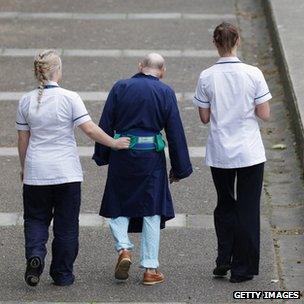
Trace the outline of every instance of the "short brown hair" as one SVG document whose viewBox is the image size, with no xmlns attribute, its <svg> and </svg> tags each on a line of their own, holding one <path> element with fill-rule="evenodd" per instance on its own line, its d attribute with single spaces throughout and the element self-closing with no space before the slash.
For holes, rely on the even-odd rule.
<svg viewBox="0 0 304 304">
<path fill-rule="evenodd" d="M 237 27 L 232 24 L 225 22 L 223 22 L 216 27 L 213 34 L 213 38 L 215 43 L 217 47 L 222 49 L 226 52 L 230 52 L 232 49 L 236 44 L 239 37 L 239 33 Z"/>
</svg>

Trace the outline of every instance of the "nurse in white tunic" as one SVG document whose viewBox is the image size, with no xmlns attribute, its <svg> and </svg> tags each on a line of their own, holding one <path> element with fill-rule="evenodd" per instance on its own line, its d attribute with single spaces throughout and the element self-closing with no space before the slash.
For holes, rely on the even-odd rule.
<svg viewBox="0 0 304 304">
<path fill-rule="evenodd" d="M 25 279 L 28 285 L 33 286 L 37 285 L 44 266 L 44 261 L 46 254 L 46 243 L 48 239 L 48 231 L 51 220 L 54 220 L 53 224 L 54 238 L 52 244 L 52 260 L 50 270 L 50 274 L 56 285 L 69 285 L 74 282 L 73 265 L 78 253 L 78 222 L 81 197 L 81 184 L 83 176 L 74 134 L 74 128 L 79 126 L 84 133 L 97 142 L 115 149 L 124 149 L 129 147 L 129 139 L 115 140 L 102 131 L 99 127 L 92 122 L 83 102 L 77 93 L 59 87 L 58 83 L 61 79 L 62 73 L 62 67 L 60 58 L 54 50 L 45 50 L 35 58 L 34 67 L 35 75 L 39 83 L 39 88 L 24 95 L 20 100 L 17 112 L 16 125 L 18 132 L 18 143 L 19 155 L 22 169 L 21 174 L 23 182 L 25 249 L 27 264 Z"/>
<path fill-rule="evenodd" d="M 206 149 L 206 164 L 210 166 L 218 198 L 217 205 L 214 212 L 214 218 L 218 244 L 218 253 L 214 275 L 219 276 L 225 276 L 228 270 L 231 270 L 230 282 L 239 282 L 252 279 L 254 275 L 258 275 L 259 261 L 260 212 L 260 197 L 262 188 L 264 164 L 266 160 L 264 148 L 257 119 L 268 120 L 270 112 L 268 100 L 272 98 L 262 73 L 258 68 L 241 62 L 236 55 L 239 42 L 239 34 L 236 27 L 228 23 L 221 23 L 214 31 L 214 43 L 218 50 L 220 57 L 216 64 L 201 72 L 193 101 L 198 108 L 201 121 L 206 124 L 210 121 L 210 126 Z"/>
</svg>

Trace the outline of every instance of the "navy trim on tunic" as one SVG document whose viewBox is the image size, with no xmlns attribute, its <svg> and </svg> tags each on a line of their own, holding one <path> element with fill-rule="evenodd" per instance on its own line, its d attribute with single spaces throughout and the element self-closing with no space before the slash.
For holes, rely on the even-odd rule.
<svg viewBox="0 0 304 304">
<path fill-rule="evenodd" d="M 45 85 L 44 88 L 45 89 L 57 88 L 60 86 L 56 85 Z"/>
<path fill-rule="evenodd" d="M 202 103 L 210 104 L 210 102 L 208 101 L 202 101 L 195 96 L 193 97 L 198 101 Z"/>
<path fill-rule="evenodd" d="M 258 97 L 254 98 L 254 100 L 260 99 L 261 98 L 265 96 L 271 92 L 268 92 Z"/>
<path fill-rule="evenodd" d="M 22 123 L 16 122 L 16 124 L 21 125 L 28 125 L 28 123 Z"/>
<path fill-rule="evenodd" d="M 218 62 L 214 64 L 222 64 L 235 63 L 243 63 L 240 61 L 227 61 L 223 62 Z"/>
<path fill-rule="evenodd" d="M 82 115 L 74 119 L 73 122 L 74 122 L 79 119 L 90 114 L 87 114 L 89 113 Z"/>
</svg>

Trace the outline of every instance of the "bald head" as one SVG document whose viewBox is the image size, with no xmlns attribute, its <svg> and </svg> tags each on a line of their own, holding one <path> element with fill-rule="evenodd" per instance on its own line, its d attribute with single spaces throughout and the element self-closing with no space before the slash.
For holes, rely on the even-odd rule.
<svg viewBox="0 0 304 304">
<path fill-rule="evenodd" d="M 164 59 L 160 54 L 156 53 L 149 53 L 140 61 L 139 65 L 139 69 L 142 73 L 151 75 L 155 76 L 159 78 L 162 78 L 165 71 L 165 61 Z"/>
<path fill-rule="evenodd" d="M 160 70 L 164 67 L 165 61 L 163 57 L 160 54 L 156 53 L 149 53 L 142 59 L 141 63 L 143 68 L 157 69 Z"/>
</svg>

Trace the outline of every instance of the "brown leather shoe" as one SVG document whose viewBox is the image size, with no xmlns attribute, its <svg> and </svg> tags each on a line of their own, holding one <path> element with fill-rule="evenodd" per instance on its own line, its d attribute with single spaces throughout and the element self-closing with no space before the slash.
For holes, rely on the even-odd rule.
<svg viewBox="0 0 304 304">
<path fill-rule="evenodd" d="M 160 272 L 157 270 L 156 269 L 156 273 L 145 272 L 144 275 L 143 282 L 141 282 L 145 285 L 153 285 L 164 282 L 164 275 Z"/>
<path fill-rule="evenodd" d="M 117 265 L 116 263 L 115 272 L 115 278 L 119 280 L 127 280 L 129 276 L 129 271 L 131 263 L 132 265 L 131 258 L 131 252 L 127 250 L 123 250 L 121 254 L 119 255 Z"/>
</svg>

